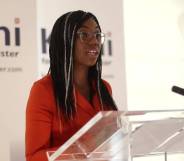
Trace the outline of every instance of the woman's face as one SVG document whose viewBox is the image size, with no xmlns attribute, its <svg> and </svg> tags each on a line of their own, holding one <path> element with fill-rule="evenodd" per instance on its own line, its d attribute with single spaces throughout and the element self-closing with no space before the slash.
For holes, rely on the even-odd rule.
<svg viewBox="0 0 184 161">
<path fill-rule="evenodd" d="M 77 37 L 75 42 L 74 59 L 74 64 L 75 68 L 77 66 L 90 67 L 95 65 L 100 52 L 101 47 L 101 43 L 99 39 L 98 40 L 98 36 L 100 32 L 100 30 L 96 22 L 91 18 L 90 18 L 82 24 L 82 26 L 78 29 L 77 33 Z"/>
</svg>

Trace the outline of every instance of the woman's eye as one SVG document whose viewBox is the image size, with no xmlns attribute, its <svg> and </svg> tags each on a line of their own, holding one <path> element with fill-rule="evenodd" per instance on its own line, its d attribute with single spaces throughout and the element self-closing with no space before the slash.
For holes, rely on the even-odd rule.
<svg viewBox="0 0 184 161">
<path fill-rule="evenodd" d="M 88 37 L 88 33 L 84 32 L 82 32 L 81 35 L 83 38 L 87 38 Z"/>
</svg>

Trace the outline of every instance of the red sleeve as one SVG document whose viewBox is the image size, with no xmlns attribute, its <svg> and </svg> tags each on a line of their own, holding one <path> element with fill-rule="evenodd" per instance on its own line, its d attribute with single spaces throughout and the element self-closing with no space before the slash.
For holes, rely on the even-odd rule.
<svg viewBox="0 0 184 161">
<path fill-rule="evenodd" d="M 103 80 L 103 82 L 108 90 L 108 91 L 112 97 L 112 89 L 110 85 L 107 81 Z"/>
<path fill-rule="evenodd" d="M 26 138 L 25 142 L 26 146 L 26 160 L 29 161 L 47 161 L 46 152 L 48 149 L 50 145 L 51 125 L 53 114 L 52 108 L 50 107 L 49 102 L 49 94 L 47 90 L 43 85 L 39 83 L 35 83 L 32 88 L 30 92 L 30 94 L 27 105 L 26 112 Z"/>
</svg>

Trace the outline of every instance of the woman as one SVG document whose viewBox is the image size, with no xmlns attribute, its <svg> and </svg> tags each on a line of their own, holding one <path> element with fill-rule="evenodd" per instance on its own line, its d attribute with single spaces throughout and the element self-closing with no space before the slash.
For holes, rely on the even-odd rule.
<svg viewBox="0 0 184 161">
<path fill-rule="evenodd" d="M 35 82 L 31 90 L 27 105 L 26 116 L 26 157 L 27 161 L 47 161 L 46 151 L 51 150 L 55 150 L 65 142 L 99 111 L 104 110 L 117 110 L 116 106 L 111 96 L 111 87 L 107 82 L 101 79 L 101 70 L 102 66 L 101 59 L 101 48 L 104 41 L 104 35 L 101 31 L 97 18 L 92 13 L 81 11 L 76 11 L 72 12 L 69 12 L 58 18 L 52 30 L 49 50 L 50 58 L 50 69 L 48 75 Z"/>
</svg>

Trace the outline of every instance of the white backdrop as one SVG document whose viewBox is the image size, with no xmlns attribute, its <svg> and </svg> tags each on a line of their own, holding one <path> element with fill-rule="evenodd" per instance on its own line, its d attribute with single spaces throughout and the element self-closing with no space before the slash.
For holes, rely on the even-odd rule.
<svg viewBox="0 0 184 161">
<path fill-rule="evenodd" d="M 1 146 L 0 151 L 0 161 L 24 161 L 24 149 L 25 117 L 25 108 L 29 91 L 32 81 L 36 79 L 37 75 L 37 65 L 38 63 L 36 47 L 36 5 L 35 1 L 31 1 L 17 0 L 14 1 L 10 0 L 0 0 L 0 66 L 0 142 Z M 5 37 L 5 31 L 10 34 Z M 5 40 L 10 40 L 6 45 Z"/>
<path fill-rule="evenodd" d="M 125 41 L 126 64 L 128 108 L 130 110 L 140 110 L 147 109 L 145 110 L 162 109 L 184 109 L 184 97 L 170 91 L 173 85 L 177 85 L 184 88 L 184 1 L 182 0 L 124 0 L 124 9 L 123 7 L 124 15 Z"/>
</svg>

